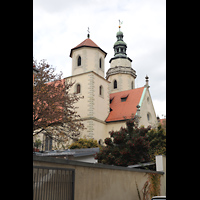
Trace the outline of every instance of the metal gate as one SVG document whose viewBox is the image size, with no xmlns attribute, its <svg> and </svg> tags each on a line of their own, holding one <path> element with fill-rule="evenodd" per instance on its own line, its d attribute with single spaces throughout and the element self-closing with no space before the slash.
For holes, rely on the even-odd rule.
<svg viewBox="0 0 200 200">
<path fill-rule="evenodd" d="M 37 166 L 33 166 L 33 200 L 55 200 L 74 200 L 74 192 L 75 174 L 75 170 L 73 169 L 59 168 L 45 167 Z"/>
</svg>

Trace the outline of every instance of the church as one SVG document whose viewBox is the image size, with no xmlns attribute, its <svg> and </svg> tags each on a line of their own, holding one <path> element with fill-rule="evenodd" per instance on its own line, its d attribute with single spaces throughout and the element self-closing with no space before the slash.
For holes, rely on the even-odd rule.
<svg viewBox="0 0 200 200">
<path fill-rule="evenodd" d="M 132 69 L 132 60 L 128 57 L 126 52 L 127 48 L 127 44 L 123 40 L 123 33 L 120 29 L 119 25 L 119 30 L 116 35 L 117 40 L 114 44 L 114 56 L 109 60 L 110 66 L 105 77 L 105 58 L 107 53 L 93 41 L 90 38 L 90 34 L 88 34 L 86 39 L 70 50 L 70 56 L 72 59 L 72 75 L 65 78 L 65 81 L 71 81 L 75 83 L 69 92 L 74 92 L 85 98 L 79 100 L 76 104 L 78 114 L 80 115 L 86 129 L 82 132 L 81 137 L 85 136 L 96 139 L 100 145 L 106 137 L 109 137 L 109 131 L 113 130 L 116 131 L 125 126 L 126 119 L 130 119 L 132 115 L 139 115 L 139 126 L 143 125 L 146 127 L 150 125 L 153 127 L 157 126 L 157 119 L 149 89 L 149 77 L 145 76 L 144 86 L 135 89 L 136 70 Z"/>
</svg>

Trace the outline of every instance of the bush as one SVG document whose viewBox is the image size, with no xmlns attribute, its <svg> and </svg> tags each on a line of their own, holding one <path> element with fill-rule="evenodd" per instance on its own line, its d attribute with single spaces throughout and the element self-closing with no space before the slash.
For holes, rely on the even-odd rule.
<svg viewBox="0 0 200 200">
<path fill-rule="evenodd" d="M 99 147 L 96 139 L 95 141 L 92 137 L 92 139 L 82 138 L 77 141 L 73 143 L 69 146 L 69 149 L 74 149 L 89 148 L 94 148 Z"/>
</svg>

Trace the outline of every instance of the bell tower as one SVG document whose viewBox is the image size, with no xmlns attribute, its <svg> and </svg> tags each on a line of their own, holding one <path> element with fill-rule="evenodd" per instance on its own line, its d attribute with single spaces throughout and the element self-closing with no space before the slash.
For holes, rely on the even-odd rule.
<svg viewBox="0 0 200 200">
<path fill-rule="evenodd" d="M 99 75 L 103 77 L 104 77 L 105 61 L 104 61 L 107 54 L 105 51 L 104 51 L 98 46 L 90 39 L 90 35 L 88 32 L 87 37 L 87 39 L 86 39 L 78 45 L 75 47 L 71 49 L 70 56 L 72 59 L 72 75 L 76 75 L 87 72 L 92 71 L 96 72 Z"/>
<path fill-rule="evenodd" d="M 117 40 L 114 44 L 113 49 L 114 47 L 114 57 L 110 59 L 109 64 L 110 62 L 110 67 L 107 72 L 106 75 L 106 79 L 111 82 L 110 87 L 110 93 L 113 93 L 127 90 L 134 89 L 135 87 L 135 78 L 137 77 L 136 72 L 131 66 L 131 64 L 132 60 L 128 57 L 126 52 L 127 48 L 127 44 L 123 41 L 123 33 L 120 29 L 121 28 L 121 24 L 119 24 L 119 31 L 116 33 Z"/>
</svg>

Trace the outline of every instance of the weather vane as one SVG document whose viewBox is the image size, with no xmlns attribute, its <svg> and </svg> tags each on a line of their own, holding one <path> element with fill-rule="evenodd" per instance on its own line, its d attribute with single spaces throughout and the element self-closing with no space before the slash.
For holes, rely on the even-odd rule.
<svg viewBox="0 0 200 200">
<path fill-rule="evenodd" d="M 87 29 L 88 33 L 87 37 L 89 38 L 90 36 L 89 32 L 90 34 L 89 28 L 88 26 L 88 31 Z"/>
<path fill-rule="evenodd" d="M 121 24 L 124 22 L 119 20 L 119 30 L 120 32 Z"/>
</svg>

